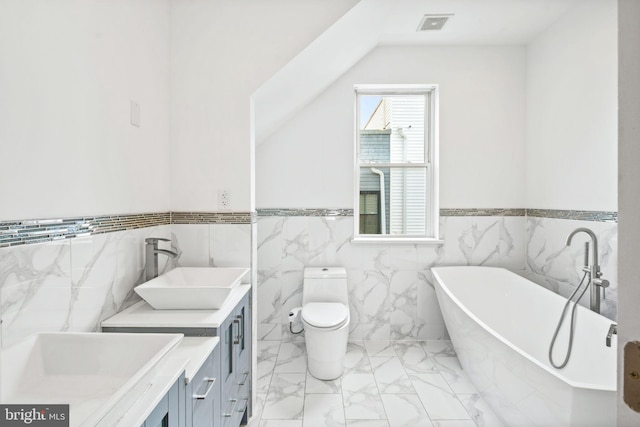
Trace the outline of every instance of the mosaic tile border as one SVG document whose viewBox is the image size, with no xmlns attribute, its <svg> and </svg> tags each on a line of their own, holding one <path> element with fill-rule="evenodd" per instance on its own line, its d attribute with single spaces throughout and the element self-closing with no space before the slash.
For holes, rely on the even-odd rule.
<svg viewBox="0 0 640 427">
<path fill-rule="evenodd" d="M 319 216 L 323 217 L 332 216 L 354 216 L 354 209 L 285 209 L 274 208 L 276 209 L 258 209 L 257 213 L 259 217 L 278 216 Z"/>
<path fill-rule="evenodd" d="M 130 230 L 155 226 L 174 224 L 249 224 L 257 222 L 257 214 L 252 212 L 163 212 L 161 213 L 150 213 L 123 215 L 93 216 L 52 219 L 39 219 L 4 221 L 0 222 L 0 248 L 20 245 L 40 243 L 113 232 Z"/>
<path fill-rule="evenodd" d="M 489 208 L 485 209 L 471 208 L 458 208 L 454 209 L 440 209 L 440 217 L 486 216 L 510 216 L 523 217 L 527 216 L 536 217 L 541 217 L 553 219 L 564 219 L 590 221 L 605 222 L 617 222 L 618 218 L 617 212 L 605 211 L 558 210 L 542 209 L 508 208 Z M 257 213 L 258 217 L 283 216 L 354 216 L 354 209 L 258 209 Z"/>
<path fill-rule="evenodd" d="M 440 216 L 447 216 L 445 217 L 454 216 L 526 216 L 526 209 L 512 208 L 504 208 L 484 209 L 466 208 L 464 209 L 440 209 Z"/>
<path fill-rule="evenodd" d="M 256 212 L 171 212 L 79 217 L 56 219 L 41 219 L 6 221 L 0 222 L 0 248 L 74 238 L 98 234 L 136 229 L 154 226 L 174 224 L 255 224 L 258 217 L 283 216 L 308 216 L 313 217 L 342 216 L 346 217 L 354 215 L 354 209 L 260 209 Z M 521 216 L 603 222 L 618 222 L 618 213 L 610 211 L 590 211 L 535 209 L 440 209 L 440 215 L 444 217 L 467 216 Z"/>
<path fill-rule="evenodd" d="M 279 216 L 354 216 L 354 209 L 257 209 L 258 217 Z M 440 216 L 525 216 L 525 209 L 440 209 Z"/>
<path fill-rule="evenodd" d="M 249 224 L 257 222 L 257 212 L 171 212 L 171 224 Z"/>
<path fill-rule="evenodd" d="M 170 224 L 170 212 L 164 213 L 152 213 L 124 215 L 93 216 L 56 219 L 41 219 L 8 221 L 0 222 L 0 247 L 4 247 L 45 242 L 119 231 L 123 231 L 161 225 Z"/>
<path fill-rule="evenodd" d="M 526 209 L 526 215 L 532 217 L 537 217 L 557 219 L 563 219 L 587 221 L 606 222 L 611 222 L 618 223 L 618 213 L 611 211 L 597 211 L 575 210 L 562 210 L 540 209 Z"/>
</svg>

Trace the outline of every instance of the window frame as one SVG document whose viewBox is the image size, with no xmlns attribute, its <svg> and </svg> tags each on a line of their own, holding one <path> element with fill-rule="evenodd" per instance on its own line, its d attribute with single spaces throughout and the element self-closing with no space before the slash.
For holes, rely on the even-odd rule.
<svg viewBox="0 0 640 427">
<path fill-rule="evenodd" d="M 439 116 L 438 106 L 439 90 L 438 85 L 432 84 L 360 84 L 354 86 L 355 97 L 354 140 L 354 214 L 353 243 L 409 243 L 442 244 L 439 233 L 439 205 L 438 158 L 439 134 L 438 130 Z M 359 234 L 360 212 L 359 204 L 360 196 L 360 171 L 365 163 L 361 163 L 360 156 L 360 97 L 367 95 L 421 95 L 425 95 L 425 155 L 423 163 L 372 163 L 371 166 L 379 169 L 390 168 L 415 168 L 424 169 L 427 182 L 426 188 L 425 235 L 405 235 Z"/>
</svg>

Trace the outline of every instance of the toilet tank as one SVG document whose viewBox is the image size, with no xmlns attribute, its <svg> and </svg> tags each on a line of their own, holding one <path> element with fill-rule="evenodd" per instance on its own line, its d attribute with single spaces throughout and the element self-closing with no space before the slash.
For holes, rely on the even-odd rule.
<svg viewBox="0 0 640 427">
<path fill-rule="evenodd" d="M 304 269 L 303 294 L 303 305 L 309 302 L 339 302 L 348 305 L 348 291 L 346 270 L 341 267 L 309 267 Z"/>
</svg>

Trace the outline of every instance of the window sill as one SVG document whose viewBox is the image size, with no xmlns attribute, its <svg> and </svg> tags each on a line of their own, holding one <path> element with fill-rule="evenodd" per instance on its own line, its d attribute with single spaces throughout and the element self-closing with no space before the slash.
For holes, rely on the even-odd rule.
<svg viewBox="0 0 640 427">
<path fill-rule="evenodd" d="M 351 243 L 356 244 L 408 244 L 415 245 L 436 246 L 444 245 L 444 240 L 435 238 L 423 238 L 401 237 L 355 237 L 351 239 Z"/>
</svg>

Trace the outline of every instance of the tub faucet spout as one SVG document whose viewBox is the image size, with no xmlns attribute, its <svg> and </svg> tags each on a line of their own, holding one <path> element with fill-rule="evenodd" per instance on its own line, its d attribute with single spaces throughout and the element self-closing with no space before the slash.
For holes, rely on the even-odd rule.
<svg viewBox="0 0 640 427">
<path fill-rule="evenodd" d="M 179 255 L 172 251 L 158 248 L 158 241 L 170 242 L 170 239 L 162 238 L 148 238 L 144 240 L 146 244 L 145 250 L 146 254 L 145 275 L 145 281 L 148 281 L 158 276 L 158 254 L 162 254 L 174 259 Z"/>
<path fill-rule="evenodd" d="M 607 347 L 611 347 L 611 343 L 612 337 L 614 334 L 617 334 L 617 325 L 615 324 L 611 324 L 606 337 L 606 345 Z"/>
<path fill-rule="evenodd" d="M 570 246 L 573 238 L 577 233 L 584 232 L 591 238 L 592 254 L 590 265 L 589 262 L 589 246 L 588 241 L 585 245 L 585 265 L 582 270 L 589 274 L 589 284 L 591 285 L 590 294 L 590 309 L 600 314 L 600 288 L 603 288 L 603 298 L 604 296 L 604 289 L 610 285 L 608 280 L 601 279 L 602 273 L 600 269 L 598 257 L 598 241 L 594 232 L 586 227 L 581 227 L 572 231 L 567 237 L 566 242 L 566 246 Z"/>
</svg>

